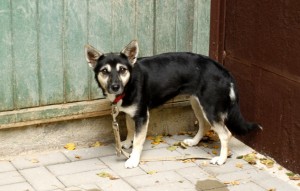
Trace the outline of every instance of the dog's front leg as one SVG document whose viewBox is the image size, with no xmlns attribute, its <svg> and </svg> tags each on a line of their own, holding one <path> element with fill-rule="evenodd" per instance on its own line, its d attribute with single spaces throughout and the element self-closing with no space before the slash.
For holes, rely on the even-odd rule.
<svg viewBox="0 0 300 191">
<path fill-rule="evenodd" d="M 127 131 L 127 135 L 126 140 L 121 142 L 122 147 L 126 149 L 129 149 L 132 145 L 134 137 L 134 133 L 135 123 L 133 119 L 127 114 L 126 115 L 126 121 Z"/>
<path fill-rule="evenodd" d="M 147 115 L 143 117 L 139 117 L 135 119 L 135 122 L 136 130 L 134 134 L 133 145 L 132 154 L 131 152 L 130 157 L 125 163 L 125 168 L 132 168 L 137 167 L 140 161 L 141 154 L 146 137 L 147 133 L 148 126 L 149 120 L 149 112 L 147 112 Z"/>
</svg>

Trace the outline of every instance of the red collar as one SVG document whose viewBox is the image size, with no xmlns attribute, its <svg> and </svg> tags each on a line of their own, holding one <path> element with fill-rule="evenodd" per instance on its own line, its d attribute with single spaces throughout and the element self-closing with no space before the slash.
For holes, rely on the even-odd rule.
<svg viewBox="0 0 300 191">
<path fill-rule="evenodd" d="M 126 93 L 121 93 L 123 94 L 118 95 L 112 103 L 115 104 L 117 104 L 120 100 L 124 98 L 125 94 Z"/>
</svg>

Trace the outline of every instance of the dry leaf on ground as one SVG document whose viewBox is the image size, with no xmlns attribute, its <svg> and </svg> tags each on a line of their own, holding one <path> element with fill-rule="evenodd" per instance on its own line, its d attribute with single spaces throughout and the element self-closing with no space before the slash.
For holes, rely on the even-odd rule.
<svg viewBox="0 0 300 191">
<path fill-rule="evenodd" d="M 39 163 L 39 160 L 35 159 L 32 159 L 31 162 L 34 163 Z"/>
<path fill-rule="evenodd" d="M 264 164 L 266 167 L 271 168 L 273 167 L 275 162 L 273 160 L 266 158 L 261 158 L 260 161 L 260 163 Z"/>
<path fill-rule="evenodd" d="M 186 144 L 182 142 L 177 142 L 172 145 L 174 146 L 181 147 L 183 149 L 187 149 L 188 146 Z"/>
<path fill-rule="evenodd" d="M 257 158 L 256 153 L 250 153 L 245 155 L 239 156 L 238 155 L 237 159 L 242 159 L 249 163 L 249 164 L 253 165 L 257 164 L 256 163 Z"/>
<path fill-rule="evenodd" d="M 236 165 L 234 165 L 238 168 L 242 168 L 241 169 L 243 168 L 243 164 L 241 163 L 236 163 Z"/>
<path fill-rule="evenodd" d="M 300 175 L 296 174 L 292 172 L 289 172 L 285 174 L 289 177 L 290 180 L 300 180 Z"/>
<path fill-rule="evenodd" d="M 181 161 L 184 163 L 188 163 L 195 162 L 197 160 L 195 159 L 186 159 Z"/>
<path fill-rule="evenodd" d="M 156 145 L 161 144 L 159 143 L 163 143 L 166 141 L 163 140 L 163 136 L 162 135 L 158 135 L 158 136 L 153 137 L 151 144 Z"/>
<path fill-rule="evenodd" d="M 212 154 L 217 155 L 218 151 L 216 150 L 212 150 Z"/>
<path fill-rule="evenodd" d="M 116 177 L 115 177 L 109 173 L 105 172 L 99 172 L 101 173 L 97 173 L 97 176 L 104 178 L 109 178 L 111 180 L 115 180 L 120 178 Z"/>
<path fill-rule="evenodd" d="M 105 145 L 101 142 L 97 141 L 95 143 L 90 146 L 92 147 L 99 147 Z"/>
<path fill-rule="evenodd" d="M 224 182 L 224 184 L 226 184 L 229 185 L 227 184 L 234 185 L 239 185 L 241 183 L 238 181 L 227 181 L 229 182 Z"/>
<path fill-rule="evenodd" d="M 75 143 L 67 143 L 64 147 L 65 149 L 70 150 L 75 150 L 76 148 L 76 147 Z"/>
<path fill-rule="evenodd" d="M 157 173 L 157 171 L 153 170 L 151 171 L 149 171 L 146 173 L 152 175 Z"/>
<path fill-rule="evenodd" d="M 172 152 L 174 151 L 179 147 L 175 146 L 171 146 L 167 147 L 167 151 L 168 150 Z"/>
</svg>

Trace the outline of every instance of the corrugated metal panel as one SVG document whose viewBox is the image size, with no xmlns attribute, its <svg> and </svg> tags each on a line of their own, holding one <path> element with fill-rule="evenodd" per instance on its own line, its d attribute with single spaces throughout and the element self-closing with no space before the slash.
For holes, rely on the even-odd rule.
<svg viewBox="0 0 300 191">
<path fill-rule="evenodd" d="M 100 50 L 105 52 L 112 51 L 118 51 L 132 39 L 138 39 L 140 43 L 140 57 L 168 51 L 192 51 L 208 55 L 209 27 L 210 0 L 130 0 L 126 1 L 120 0 L 28 0 L 21 1 L 17 0 L 1 0 L 0 5 L 0 54 L 1 58 L 0 67 L 0 111 L 8 111 L 19 109 L 74 102 L 97 99 L 103 97 L 94 81 L 92 71 L 88 68 L 84 58 L 83 45 L 87 43 L 92 44 Z"/>
</svg>

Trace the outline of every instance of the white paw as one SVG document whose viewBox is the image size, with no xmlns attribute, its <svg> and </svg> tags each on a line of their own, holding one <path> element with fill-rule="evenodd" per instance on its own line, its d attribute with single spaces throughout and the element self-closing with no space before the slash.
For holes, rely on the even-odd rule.
<svg viewBox="0 0 300 191">
<path fill-rule="evenodd" d="M 219 157 L 215 157 L 211 159 L 210 163 L 212 164 L 216 164 L 221 165 L 225 163 L 227 158 L 226 157 L 222 157 L 218 156 Z"/>
<path fill-rule="evenodd" d="M 132 157 L 134 156 L 131 157 L 128 159 L 127 160 L 125 163 L 125 168 L 134 168 L 138 166 L 139 162 L 139 158 L 137 157 Z"/>
<path fill-rule="evenodd" d="M 198 144 L 198 142 L 193 139 L 185 139 L 184 138 L 183 143 L 189 146 L 193 146 Z"/>
<path fill-rule="evenodd" d="M 131 140 L 127 140 L 126 138 L 126 140 L 121 142 L 122 148 L 127 149 L 129 149 L 132 145 L 132 141 Z"/>
</svg>

